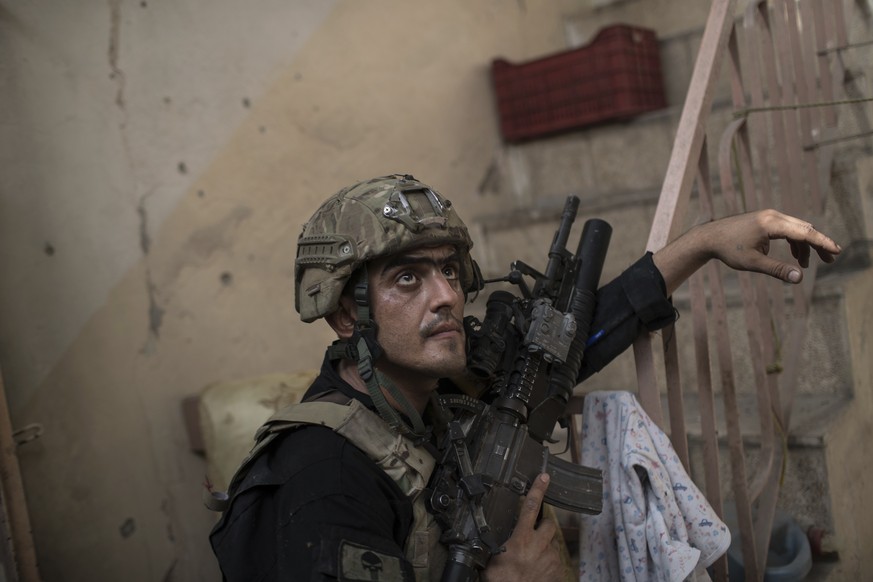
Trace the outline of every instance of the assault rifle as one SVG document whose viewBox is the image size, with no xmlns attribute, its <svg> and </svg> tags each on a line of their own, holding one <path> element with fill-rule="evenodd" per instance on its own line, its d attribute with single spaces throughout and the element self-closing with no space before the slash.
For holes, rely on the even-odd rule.
<svg viewBox="0 0 873 582">
<path fill-rule="evenodd" d="M 442 582 L 474 582 L 493 554 L 501 552 L 516 522 L 520 497 L 526 494 L 537 475 L 548 471 L 551 480 L 544 500 L 555 506 L 575 512 L 599 514 L 602 506 L 602 471 L 577 465 L 551 455 L 546 442 L 551 442 L 555 424 L 566 422 L 568 402 L 576 382 L 594 310 L 596 292 L 612 230 L 609 224 L 596 218 L 585 223 L 575 256 L 565 248 L 578 208 L 580 199 L 572 195 L 567 200 L 549 252 L 544 274 L 519 261 L 512 263 L 509 275 L 485 283 L 504 281 L 518 286 L 521 297 L 500 289 L 489 296 L 483 321 L 469 315 L 464 321 L 468 344 L 468 372 L 486 387 L 479 399 L 460 394 L 440 397 L 444 408 L 452 415 L 441 441 L 439 462 L 428 499 L 429 507 L 444 530 L 441 541 L 449 547 L 449 555 Z M 532 289 L 525 279 L 533 279 Z"/>
</svg>

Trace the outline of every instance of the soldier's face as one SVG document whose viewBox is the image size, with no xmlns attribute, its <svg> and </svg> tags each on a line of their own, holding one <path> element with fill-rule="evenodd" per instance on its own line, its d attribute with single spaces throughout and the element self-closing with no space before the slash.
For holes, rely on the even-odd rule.
<svg viewBox="0 0 873 582">
<path fill-rule="evenodd" d="M 466 357 L 463 324 L 464 296 L 460 280 L 460 256 L 453 245 L 417 249 L 375 261 L 368 266 L 369 284 L 372 316 L 378 327 L 377 338 L 385 353 L 378 363 L 378 368 L 398 382 L 421 382 L 458 374 L 464 370 Z M 428 389 L 432 389 L 432 382 L 426 382 Z"/>
</svg>

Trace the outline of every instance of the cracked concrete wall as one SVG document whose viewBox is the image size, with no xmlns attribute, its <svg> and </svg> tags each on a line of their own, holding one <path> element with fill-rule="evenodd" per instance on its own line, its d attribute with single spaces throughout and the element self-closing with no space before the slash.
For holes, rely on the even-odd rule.
<svg viewBox="0 0 873 582">
<path fill-rule="evenodd" d="M 354 180 L 395 171 L 410 172 L 440 188 L 468 216 L 485 213 L 501 200 L 476 192 L 500 146 L 487 68 L 495 55 L 520 61 L 564 48 L 562 17 L 579 9 L 578 3 L 511 0 L 425 2 L 353 0 L 243 3 L 191 0 L 169 3 L 124 0 L 57 2 L 38 0 L 28 3 L 0 2 L 0 85 L 3 170 L 0 179 L 0 355 L 15 427 L 40 422 L 46 434 L 18 451 L 44 580 L 215 580 L 217 575 L 205 538 L 213 519 L 198 501 L 206 464 L 189 450 L 179 404 L 211 382 L 317 366 L 330 335 L 324 326 L 302 326 L 293 310 L 293 251 L 300 225 L 326 195 Z"/>
<path fill-rule="evenodd" d="M 36 332 L 2 338 L 7 381 L 16 388 L 10 397 L 12 406 L 43 379 L 91 314 L 106 300 L 108 291 L 134 262 L 149 252 L 151 239 L 182 196 L 249 113 L 251 101 L 265 89 L 330 9 L 331 2 L 262 3 L 260 15 L 231 3 L 158 3 L 84 0 L 57 5 L 51 2 L 0 3 L 4 132 L 2 187 L 2 259 L 9 276 L 0 287 L 3 320 L 14 328 L 38 328 Z"/>
</svg>

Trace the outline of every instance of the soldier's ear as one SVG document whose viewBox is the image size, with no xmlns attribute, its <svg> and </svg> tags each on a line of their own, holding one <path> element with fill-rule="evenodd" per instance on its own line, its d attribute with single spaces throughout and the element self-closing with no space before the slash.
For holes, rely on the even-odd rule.
<svg viewBox="0 0 873 582">
<path fill-rule="evenodd" d="M 340 339 L 349 339 L 353 333 L 356 320 L 356 305 L 353 298 L 344 293 L 340 298 L 337 310 L 325 316 L 325 319 Z"/>
</svg>

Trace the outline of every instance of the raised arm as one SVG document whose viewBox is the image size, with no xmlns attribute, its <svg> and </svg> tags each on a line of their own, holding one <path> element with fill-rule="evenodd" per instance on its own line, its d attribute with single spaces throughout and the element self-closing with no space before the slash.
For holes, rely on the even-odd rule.
<svg viewBox="0 0 873 582">
<path fill-rule="evenodd" d="M 668 295 L 672 294 L 689 276 L 711 259 L 717 258 L 733 269 L 764 273 L 787 282 L 799 283 L 804 275 L 799 267 L 806 268 L 809 264 L 810 252 L 813 248 L 824 262 L 831 263 L 842 248 L 830 238 L 815 229 L 812 224 L 774 210 L 765 210 L 728 217 L 696 226 L 654 254 L 653 260 L 663 277 Z M 783 239 L 787 241 L 798 265 L 775 259 L 769 256 L 771 240 Z"/>
</svg>

